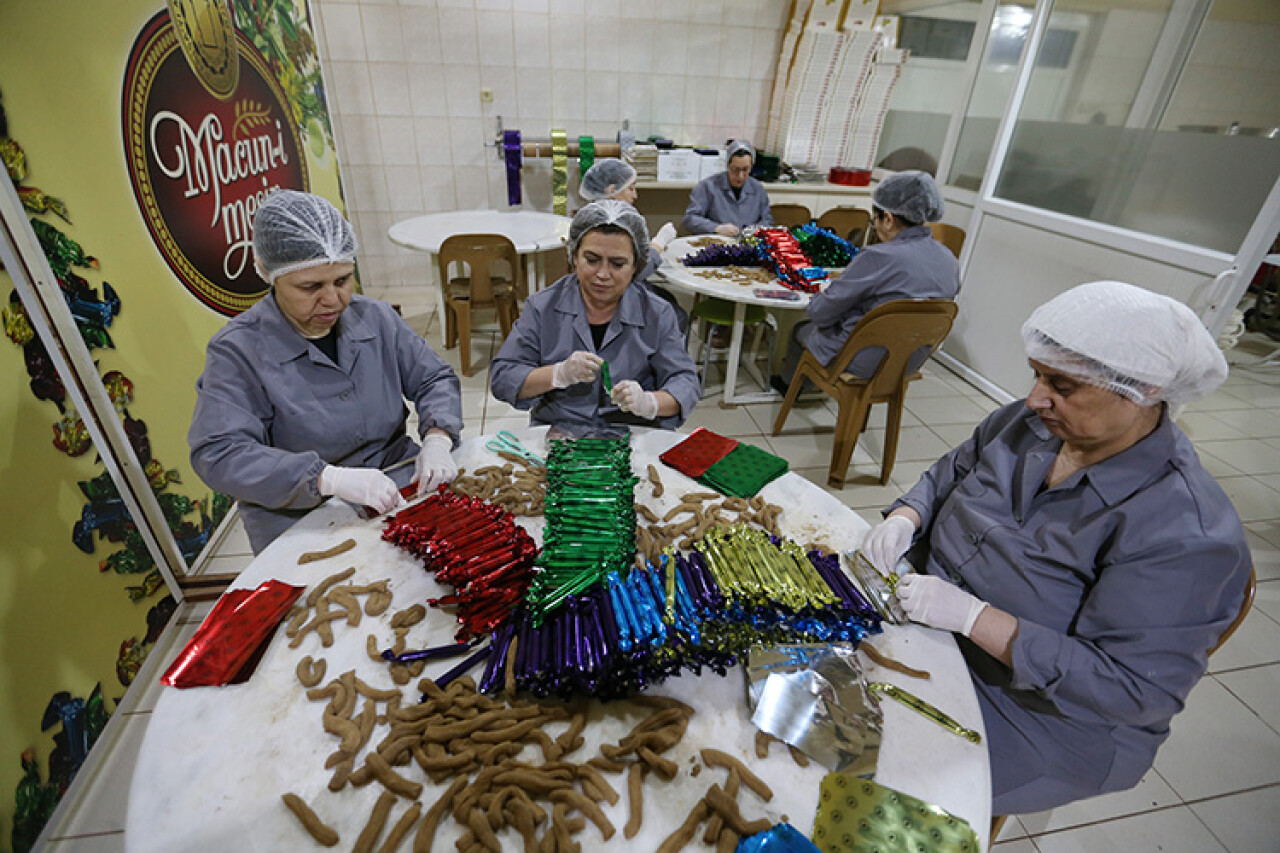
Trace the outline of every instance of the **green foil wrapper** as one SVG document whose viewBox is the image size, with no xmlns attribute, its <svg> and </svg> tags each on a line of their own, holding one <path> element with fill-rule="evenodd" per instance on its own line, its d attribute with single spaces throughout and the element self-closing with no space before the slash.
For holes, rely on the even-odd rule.
<svg viewBox="0 0 1280 853">
<path fill-rule="evenodd" d="M 980 853 L 979 838 L 967 822 L 936 806 L 868 780 L 844 773 L 829 773 L 821 783 L 819 803 L 812 840 L 825 853 L 854 853 L 858 851 L 875 851 L 879 853 Z"/>
<path fill-rule="evenodd" d="M 536 625 L 568 598 L 601 583 L 612 570 L 625 574 L 635 555 L 634 475 L 631 470 L 629 435 L 618 439 L 589 439 L 553 441 L 547 458 L 544 544 L 538 562 L 539 570 L 525 596 Z"/>
</svg>

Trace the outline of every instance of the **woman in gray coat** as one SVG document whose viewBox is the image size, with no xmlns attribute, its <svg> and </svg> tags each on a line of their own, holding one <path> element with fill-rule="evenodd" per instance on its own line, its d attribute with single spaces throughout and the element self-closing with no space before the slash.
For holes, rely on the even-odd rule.
<svg viewBox="0 0 1280 853">
<path fill-rule="evenodd" d="M 881 570 L 892 571 L 906 552 L 921 574 L 903 574 L 896 587 L 903 609 L 914 621 L 957 634 L 979 697 L 990 750 L 994 813 L 1038 812 L 1086 797 L 1133 787 L 1152 765 L 1157 748 L 1169 735 L 1169 723 L 1207 667 L 1207 654 L 1239 611 L 1252 562 L 1238 515 L 1168 411 L 1209 394 L 1227 375 L 1226 361 L 1195 313 L 1172 299 L 1119 282 L 1096 282 L 1074 288 L 1038 308 L 1022 328 L 1024 344 L 1035 379 L 1030 395 L 991 414 L 965 443 L 939 460 L 866 536 L 861 549 Z"/>
<path fill-rule="evenodd" d="M 460 387 L 456 373 L 385 303 L 353 294 L 356 240 L 350 224 L 325 198 L 305 193 L 278 189 L 261 205 L 254 219 L 254 250 L 256 270 L 273 287 L 266 296 L 215 334 L 208 345 L 205 370 L 197 382 L 198 398 L 188 437 L 193 468 L 207 485 L 236 499 L 255 554 L 330 495 L 386 513 L 402 502 L 399 487 L 416 480 L 419 495 L 453 479 L 458 470 L 450 455 L 462 429 Z M 406 434 L 406 398 L 417 409 L 421 447 Z M 379 470 L 416 457 L 416 465 L 384 473 Z"/>
<path fill-rule="evenodd" d="M 750 176 L 755 157 L 755 150 L 747 141 L 734 141 L 726 149 L 726 171 L 705 178 L 693 188 L 683 221 L 684 229 L 691 234 L 714 233 L 731 237 L 737 236 L 743 229 L 751 227 L 769 227 L 773 225 L 769 197 L 762 184 Z"/>
<path fill-rule="evenodd" d="M 624 201 L 606 200 L 586 205 L 573 217 L 567 247 L 573 272 L 528 299 L 520 317 L 491 365 L 490 384 L 494 397 L 531 412 L 531 423 L 552 425 L 568 435 L 614 434 L 628 424 L 673 428 L 684 422 L 699 399 L 699 381 L 671 306 L 647 289 L 632 286 L 633 279 L 648 251 L 648 235 L 643 217 Z M 608 361 L 613 388 L 608 393 L 601 380 L 601 366 Z"/>
</svg>

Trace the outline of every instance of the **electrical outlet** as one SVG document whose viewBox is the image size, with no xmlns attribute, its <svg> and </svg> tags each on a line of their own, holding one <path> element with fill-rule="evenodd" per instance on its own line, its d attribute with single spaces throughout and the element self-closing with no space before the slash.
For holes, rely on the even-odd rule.
<svg viewBox="0 0 1280 853">
<path fill-rule="evenodd" d="M 494 91 L 490 88 L 482 88 L 480 91 L 480 99 L 481 103 L 493 103 L 494 99 Z"/>
</svg>

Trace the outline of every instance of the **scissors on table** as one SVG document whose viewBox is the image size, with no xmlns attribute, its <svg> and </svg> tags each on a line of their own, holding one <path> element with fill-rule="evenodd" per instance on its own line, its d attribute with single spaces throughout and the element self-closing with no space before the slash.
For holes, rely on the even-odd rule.
<svg viewBox="0 0 1280 853">
<path fill-rule="evenodd" d="M 499 430 L 494 437 L 485 443 L 486 449 L 496 453 L 509 453 L 540 467 L 545 467 L 545 461 L 539 456 L 526 448 L 514 434 L 507 430 Z"/>
</svg>

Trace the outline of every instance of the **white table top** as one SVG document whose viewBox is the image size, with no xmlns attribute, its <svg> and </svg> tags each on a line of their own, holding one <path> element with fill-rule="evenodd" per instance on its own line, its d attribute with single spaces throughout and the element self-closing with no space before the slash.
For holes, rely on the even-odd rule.
<svg viewBox="0 0 1280 853">
<path fill-rule="evenodd" d="M 785 289 L 776 278 L 769 284 L 755 283 L 744 285 L 728 279 L 706 277 L 698 274 L 698 271 L 714 268 L 684 266 L 681 259 L 700 250 L 697 246 L 691 245 L 691 240 L 703 241 L 708 237 L 728 243 L 733 242 L 731 238 L 720 238 L 713 235 L 700 235 L 696 237 L 681 237 L 672 241 L 662 255 L 663 262 L 660 270 L 665 279 L 677 288 L 685 291 L 747 304 L 759 305 L 777 309 L 803 310 L 809 302 L 812 295 L 798 291 L 793 292 L 800 297 L 797 301 L 759 296 L 754 293 L 756 288 Z"/>
<path fill-rule="evenodd" d="M 563 246 L 568 233 L 570 218 L 550 213 L 535 211 L 466 210 L 423 215 L 396 223 L 389 228 L 388 237 L 393 243 L 415 250 L 437 254 L 444 240 L 455 234 L 474 233 L 496 233 L 506 235 L 515 245 L 517 253 L 524 254 L 545 251 Z"/>
<path fill-rule="evenodd" d="M 326 682 L 349 669 L 375 688 L 393 687 L 385 667 L 367 658 L 364 639 L 372 632 L 386 649 L 394 639 L 388 621 L 393 613 L 444 591 L 413 557 L 380 539 L 381 521 L 364 521 L 336 498 L 314 511 L 270 546 L 236 579 L 235 588 L 252 588 L 271 578 L 309 586 L 349 566 L 355 566 L 354 584 L 388 577 L 395 600 L 382 618 L 365 617 L 358 628 L 335 622 L 335 645 L 325 650 L 313 632 L 294 650 L 278 631 L 252 678 L 244 684 L 217 688 L 163 689 L 140 748 L 130 793 L 125 838 L 128 851 L 301 850 L 317 848 L 279 799 L 291 791 L 309 803 L 349 846 L 361 831 L 380 792 L 379 784 L 329 793 L 324 762 L 335 742 L 320 726 L 324 702 L 308 702 L 294 672 L 304 654 L 327 660 Z M 645 782 L 644 821 L 637 838 L 627 840 L 620 831 L 605 845 L 590 823 L 579 840 L 590 850 L 653 850 L 676 826 L 712 782 L 722 781 L 723 770 L 693 778 L 688 771 L 699 748 L 711 745 L 740 757 L 772 786 L 776 796 L 767 805 L 746 790 L 738 797 L 745 816 L 780 820 L 784 814 L 801 832 L 811 832 L 823 769 L 815 762 L 802 769 L 776 744 L 765 761 L 756 758 L 741 666 L 724 676 L 683 674 L 651 691 L 681 698 L 697 709 L 684 738 L 668 755 L 684 769 L 671 783 Z M 876 781 L 936 804 L 968 820 L 985 846 L 990 817 L 989 774 L 986 745 L 973 745 L 894 702 L 884 700 L 884 730 Z M 863 660 L 869 678 L 897 683 L 938 706 L 964 725 L 983 731 L 981 715 L 965 664 L 950 634 L 915 626 L 887 628 L 871 642 L 885 654 L 933 674 L 928 682 L 885 671 Z M 833 496 L 791 472 L 763 489 L 763 497 L 786 508 L 778 521 L 784 534 L 802 543 L 821 541 L 840 550 L 855 547 L 868 525 Z M 677 504 L 680 495 L 705 488 L 656 461 L 658 454 L 685 437 L 675 432 L 639 430 L 633 436 L 633 468 L 642 475 L 650 461 L 658 466 L 667 492 L 658 499 L 644 480 L 636 488 L 637 500 L 660 512 Z M 629 732 L 636 718 L 618 711 L 628 703 L 593 704 L 582 760 Z M 436 609 L 407 636 L 410 649 L 450 642 L 454 621 Z M 465 442 L 456 455 L 466 469 L 498 461 L 477 438 Z M 307 551 L 331 547 L 351 536 L 357 547 L 340 557 L 300 566 L 296 557 Z M 624 776 L 606 776 L 623 795 L 616 806 L 601 805 L 619 831 L 628 818 Z M 427 807 L 447 786 L 429 783 L 412 764 L 399 770 L 426 785 L 422 799 Z M 546 454 L 545 427 L 515 431 L 529 449 Z M 451 849 L 462 829 L 446 817 L 437 834 L 437 849 Z M 457 661 L 429 665 L 424 675 L 435 678 Z M 521 520 L 540 541 L 542 520 Z M 406 806 L 398 804 L 387 823 L 396 820 Z M 520 847 L 513 832 L 503 844 Z M 698 840 L 687 849 L 707 850 Z"/>
</svg>

